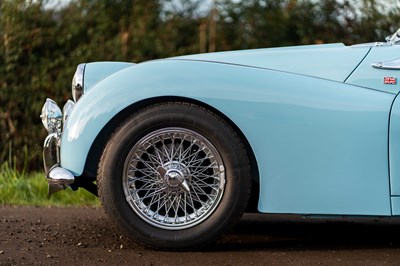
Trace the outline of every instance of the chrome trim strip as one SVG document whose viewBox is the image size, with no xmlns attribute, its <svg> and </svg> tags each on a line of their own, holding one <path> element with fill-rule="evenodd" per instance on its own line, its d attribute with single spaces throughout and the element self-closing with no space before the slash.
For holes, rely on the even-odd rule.
<svg viewBox="0 0 400 266">
<path fill-rule="evenodd" d="M 369 42 L 371 43 L 366 43 L 354 44 L 349 47 L 353 47 L 355 48 L 359 47 L 375 47 L 388 46 L 392 46 L 392 44 L 391 43 L 379 42 Z"/>
<path fill-rule="evenodd" d="M 400 58 L 395 59 L 390 61 L 382 62 L 371 63 L 372 67 L 380 69 L 386 69 L 399 70 L 400 68 Z"/>
</svg>

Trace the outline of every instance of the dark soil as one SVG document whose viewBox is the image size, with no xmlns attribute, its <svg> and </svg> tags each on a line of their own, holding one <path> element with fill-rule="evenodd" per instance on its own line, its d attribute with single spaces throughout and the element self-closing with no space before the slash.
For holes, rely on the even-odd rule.
<svg viewBox="0 0 400 266">
<path fill-rule="evenodd" d="M 355 220 L 306 219 L 289 216 L 246 215 L 230 234 L 226 235 L 216 244 L 211 246 L 206 250 L 194 252 L 166 252 L 147 249 L 131 241 L 118 231 L 101 209 L 93 208 L 70 208 L 14 207 L 2 206 L 0 210 L 0 265 L 110 265 L 309 265 L 400 265 L 400 220 L 379 219 Z"/>
</svg>

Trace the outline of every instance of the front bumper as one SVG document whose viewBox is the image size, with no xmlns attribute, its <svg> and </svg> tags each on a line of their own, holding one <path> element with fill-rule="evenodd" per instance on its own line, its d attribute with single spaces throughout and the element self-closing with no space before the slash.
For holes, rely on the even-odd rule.
<svg viewBox="0 0 400 266">
<path fill-rule="evenodd" d="M 49 186 L 49 194 L 66 189 L 67 187 L 75 182 L 75 178 L 73 174 L 60 166 L 60 155 L 61 129 L 62 117 L 66 118 L 72 110 L 73 106 L 69 108 L 64 107 L 64 117 L 58 107 L 53 100 L 47 98 L 45 105 L 43 106 L 41 118 L 45 127 L 49 132 L 49 134 L 44 141 L 43 152 L 44 169 Z M 68 114 L 65 114 L 65 109 L 68 109 Z"/>
<path fill-rule="evenodd" d="M 72 173 L 65 169 L 60 167 L 58 139 L 56 133 L 50 133 L 46 138 L 44 143 L 43 152 L 43 156 L 44 168 L 47 179 L 49 186 L 49 194 L 62 190 L 67 189 L 65 188 L 75 182 L 75 178 Z"/>
</svg>

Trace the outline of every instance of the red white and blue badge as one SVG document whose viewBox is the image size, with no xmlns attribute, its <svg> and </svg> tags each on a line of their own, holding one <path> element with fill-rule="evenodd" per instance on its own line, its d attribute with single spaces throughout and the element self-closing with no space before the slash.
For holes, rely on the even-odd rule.
<svg viewBox="0 0 400 266">
<path fill-rule="evenodd" d="M 385 84 L 392 85 L 396 85 L 397 83 L 397 78 L 395 77 L 391 77 L 388 76 L 384 77 L 383 83 Z"/>
</svg>

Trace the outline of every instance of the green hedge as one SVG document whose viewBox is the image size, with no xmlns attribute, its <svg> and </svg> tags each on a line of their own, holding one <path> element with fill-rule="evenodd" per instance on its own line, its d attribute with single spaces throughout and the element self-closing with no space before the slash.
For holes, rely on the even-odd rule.
<svg viewBox="0 0 400 266">
<path fill-rule="evenodd" d="M 46 9 L 46 0 L 1 0 L 0 5 L 0 163 L 14 160 L 18 170 L 37 171 L 42 168 L 41 154 L 43 141 L 46 135 L 39 118 L 42 106 L 47 97 L 53 98 L 62 106 L 71 97 L 70 90 L 71 79 L 77 65 L 82 62 L 113 60 L 139 62 L 155 58 L 191 53 L 288 45 L 343 41 L 348 44 L 382 39 L 397 28 L 400 14 L 396 1 L 361 0 L 357 1 L 323 0 L 252 0 L 244 1 L 216 0 L 214 9 L 204 5 L 204 1 L 196 0 L 137 0 L 114 1 L 106 0 L 73 0 L 62 9 Z"/>
</svg>

